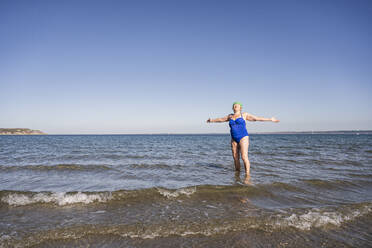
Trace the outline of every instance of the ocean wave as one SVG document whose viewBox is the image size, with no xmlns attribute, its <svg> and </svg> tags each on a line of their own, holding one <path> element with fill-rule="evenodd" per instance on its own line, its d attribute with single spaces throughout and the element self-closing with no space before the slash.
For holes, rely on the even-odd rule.
<svg viewBox="0 0 372 248">
<path fill-rule="evenodd" d="M 263 196 L 267 195 L 268 193 L 261 189 L 257 189 L 253 187 L 231 186 L 223 186 L 201 185 L 175 189 L 170 189 L 158 187 L 134 190 L 124 190 L 97 192 L 43 192 L 21 191 L 10 191 L 8 190 L 0 191 L 0 198 L 2 203 L 13 206 L 20 206 L 32 204 L 52 204 L 60 206 L 79 203 L 84 204 L 99 203 L 111 201 L 138 202 L 144 202 L 148 201 L 152 202 L 166 200 L 173 200 L 182 197 L 189 197 L 193 196 L 201 198 L 218 199 L 223 199 L 232 194 L 245 195 L 252 195 L 259 194 Z"/>
<path fill-rule="evenodd" d="M 190 187 L 178 189 L 153 188 L 137 190 L 123 190 L 99 192 L 42 192 L 20 191 L 0 191 L 0 195 L 1 203 L 13 206 L 21 206 L 35 204 L 51 204 L 59 206 L 62 206 L 74 204 L 82 204 L 103 203 L 111 201 L 139 202 L 154 201 L 159 201 L 163 199 L 173 199 L 182 196 L 189 196 L 196 192 L 196 186 L 194 187 Z"/>
<path fill-rule="evenodd" d="M 144 189 L 130 190 L 105 191 L 101 192 L 43 192 L 21 191 L 10 191 L 8 190 L 0 191 L 0 202 L 12 206 L 20 206 L 34 204 L 53 204 L 58 206 L 62 206 L 72 204 L 86 204 L 101 203 L 113 201 L 132 202 L 160 202 L 166 200 L 175 200 L 183 197 L 220 202 L 227 201 L 232 197 L 239 198 L 243 197 L 254 198 L 261 198 L 274 200 L 282 197 L 274 193 L 285 190 L 296 191 L 302 191 L 294 186 L 290 186 L 286 184 L 276 183 L 272 185 L 246 186 L 222 186 L 206 185 L 192 186 L 176 189 L 171 189 L 159 187 L 148 188 Z"/>
<path fill-rule="evenodd" d="M 91 193 L 89 194 L 81 192 L 72 193 L 70 192 L 39 192 L 41 193 L 26 192 L 22 193 L 18 192 L 8 192 L 6 193 L 2 193 L 1 201 L 9 205 L 14 206 L 20 206 L 33 204 L 38 203 L 48 203 L 55 204 L 61 206 L 72 204 L 80 203 L 87 204 L 95 202 L 105 202 L 109 200 L 113 199 L 111 192 L 99 193 Z"/>
<path fill-rule="evenodd" d="M 80 192 L 48 192 L 16 191 L 6 190 L 0 191 L 0 202 L 12 206 L 19 206 L 33 204 L 52 204 L 60 206 L 79 203 L 84 204 L 100 203 L 113 201 L 134 202 L 160 202 L 166 200 L 174 200 L 179 198 L 214 201 L 217 202 L 225 202 L 232 198 L 240 198 L 245 197 L 253 200 L 256 199 L 266 200 L 280 203 L 286 195 L 285 201 L 293 201 L 298 203 L 299 199 L 303 202 L 308 202 L 307 198 L 299 198 L 300 196 L 313 195 L 315 190 L 319 188 L 333 190 L 350 190 L 351 187 L 357 188 L 361 185 L 371 185 L 372 183 L 364 180 L 354 181 L 347 181 L 337 180 L 331 181 L 316 179 L 307 179 L 290 183 L 278 182 L 274 182 L 267 184 L 245 185 L 198 185 L 175 189 L 171 189 L 158 187 L 130 190 Z"/>
</svg>

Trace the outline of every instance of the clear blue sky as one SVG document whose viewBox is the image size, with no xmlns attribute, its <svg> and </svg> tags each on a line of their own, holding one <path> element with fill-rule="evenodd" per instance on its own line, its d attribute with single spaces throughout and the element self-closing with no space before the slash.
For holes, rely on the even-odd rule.
<svg viewBox="0 0 372 248">
<path fill-rule="evenodd" d="M 22 127 L 37 129 L 53 134 L 62 133 L 190 133 L 229 132 L 228 123 L 205 124 L 206 119 L 224 116 L 231 112 L 232 101 L 241 101 L 244 105 L 244 111 L 263 117 L 275 116 L 282 121 L 278 124 L 266 122 L 248 123 L 248 132 L 279 131 L 372 129 L 372 1 L 351 0 L 347 1 L 296 1 L 188 1 L 11 1 L 1 0 L 0 8 L 0 128 Z"/>
</svg>

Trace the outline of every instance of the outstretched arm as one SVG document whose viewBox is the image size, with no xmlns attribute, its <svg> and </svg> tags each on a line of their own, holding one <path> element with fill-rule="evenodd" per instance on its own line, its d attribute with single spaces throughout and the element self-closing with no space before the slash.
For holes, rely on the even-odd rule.
<svg viewBox="0 0 372 248">
<path fill-rule="evenodd" d="M 229 115 L 226 116 L 221 118 L 211 119 L 210 117 L 207 121 L 207 123 L 218 122 L 227 122 L 229 119 Z"/>
<path fill-rule="evenodd" d="M 279 120 L 274 117 L 270 118 L 267 118 L 255 116 L 251 114 L 247 113 L 246 114 L 246 120 L 251 121 L 266 121 L 279 122 Z"/>
</svg>

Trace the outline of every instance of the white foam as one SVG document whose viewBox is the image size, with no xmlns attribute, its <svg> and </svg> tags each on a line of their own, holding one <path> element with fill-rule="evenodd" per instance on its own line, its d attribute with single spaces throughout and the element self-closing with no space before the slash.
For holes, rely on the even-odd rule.
<svg viewBox="0 0 372 248">
<path fill-rule="evenodd" d="M 168 190 L 160 188 L 158 188 L 159 193 L 164 196 L 168 198 L 175 198 L 181 195 L 185 195 L 189 196 L 196 192 L 196 187 L 193 187 L 189 188 L 183 188 L 172 191 L 173 190 Z"/>
<path fill-rule="evenodd" d="M 6 234 L 0 236 L 0 241 L 4 241 L 12 239 L 11 238 L 11 236 Z"/>
<path fill-rule="evenodd" d="M 88 204 L 94 202 L 105 202 L 113 198 L 111 194 L 99 193 L 88 194 L 80 192 L 75 193 L 57 192 L 55 193 L 38 193 L 34 195 L 29 195 L 18 193 L 11 193 L 1 198 L 1 201 L 10 205 L 19 206 L 37 203 L 53 203 L 61 206 L 70 204 L 81 203 Z"/>
<path fill-rule="evenodd" d="M 328 225 L 340 226 L 343 222 L 352 220 L 357 217 L 361 216 L 371 211 L 371 206 L 366 206 L 361 209 L 356 210 L 348 211 L 344 213 L 327 211 L 323 211 L 320 209 L 313 209 L 303 214 L 293 214 L 281 220 L 277 221 L 276 226 L 291 226 L 303 230 L 309 230 L 313 227 L 322 227 Z"/>
</svg>

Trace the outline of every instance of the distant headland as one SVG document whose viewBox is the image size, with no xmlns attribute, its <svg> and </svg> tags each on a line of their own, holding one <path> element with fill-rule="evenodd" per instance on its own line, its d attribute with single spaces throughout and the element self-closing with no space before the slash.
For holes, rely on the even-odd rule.
<svg viewBox="0 0 372 248">
<path fill-rule="evenodd" d="M 26 128 L 0 128 L 0 135 L 43 135 L 47 134 L 39 130 L 34 130 Z"/>
</svg>

